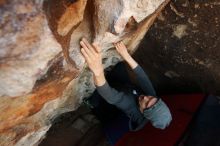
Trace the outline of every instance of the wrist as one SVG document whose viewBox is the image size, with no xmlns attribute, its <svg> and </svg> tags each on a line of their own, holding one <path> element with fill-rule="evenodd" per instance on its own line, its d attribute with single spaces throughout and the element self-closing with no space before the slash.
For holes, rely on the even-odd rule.
<svg viewBox="0 0 220 146">
<path fill-rule="evenodd" d="M 103 78 L 104 77 L 104 73 L 102 74 L 94 74 L 94 77 L 98 79 Z"/>
<path fill-rule="evenodd" d="M 131 57 L 129 53 L 125 53 L 127 54 L 122 55 L 122 58 L 125 60 L 129 60 Z"/>
<path fill-rule="evenodd" d="M 93 72 L 93 73 L 95 77 L 99 77 L 104 76 L 104 70 L 97 72 Z"/>
<path fill-rule="evenodd" d="M 137 63 L 130 55 L 126 57 L 125 60 L 129 65 L 132 69 L 136 68 L 138 64 Z"/>
<path fill-rule="evenodd" d="M 100 74 L 94 74 L 94 77 L 95 83 L 97 86 L 101 86 L 105 84 L 106 81 L 105 80 L 104 72 Z"/>
</svg>

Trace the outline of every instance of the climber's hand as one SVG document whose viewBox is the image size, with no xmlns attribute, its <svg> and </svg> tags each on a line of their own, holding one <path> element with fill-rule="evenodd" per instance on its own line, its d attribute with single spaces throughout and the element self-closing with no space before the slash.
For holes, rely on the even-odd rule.
<svg viewBox="0 0 220 146">
<path fill-rule="evenodd" d="M 91 45 L 84 37 L 80 42 L 81 47 L 82 45 L 81 51 L 89 67 L 95 76 L 99 76 L 99 75 L 103 74 L 104 70 L 103 68 L 102 61 L 101 49 L 97 44 L 93 44 Z"/>
<path fill-rule="evenodd" d="M 120 42 L 114 43 L 114 47 L 115 46 L 118 53 L 125 59 L 129 56 L 131 55 L 129 54 L 127 48 L 121 40 Z"/>
<path fill-rule="evenodd" d="M 127 48 L 126 47 L 122 42 L 119 42 L 114 44 L 118 53 L 122 56 L 122 57 L 129 65 L 132 69 L 136 68 L 138 64 L 132 57 L 128 52 Z"/>
</svg>

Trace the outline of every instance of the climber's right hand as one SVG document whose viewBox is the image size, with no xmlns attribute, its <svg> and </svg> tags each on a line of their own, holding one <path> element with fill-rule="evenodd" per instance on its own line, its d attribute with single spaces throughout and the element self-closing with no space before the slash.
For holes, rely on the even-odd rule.
<svg viewBox="0 0 220 146">
<path fill-rule="evenodd" d="M 138 64 L 132 57 L 128 52 L 128 50 L 126 46 L 125 46 L 123 42 L 119 42 L 114 44 L 118 53 L 122 56 L 122 57 L 129 65 L 132 69 L 136 68 Z"/>
<path fill-rule="evenodd" d="M 128 54 L 128 49 L 127 48 L 121 40 L 120 42 L 114 43 L 114 47 L 115 46 L 118 53 L 126 60 L 126 58 L 130 56 L 129 52 Z"/>
</svg>

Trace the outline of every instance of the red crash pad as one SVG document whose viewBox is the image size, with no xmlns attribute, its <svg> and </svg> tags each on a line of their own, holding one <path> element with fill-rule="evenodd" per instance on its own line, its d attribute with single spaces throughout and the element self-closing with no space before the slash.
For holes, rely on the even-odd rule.
<svg viewBox="0 0 220 146">
<path fill-rule="evenodd" d="M 172 146 L 176 144 L 178 140 L 179 140 L 189 124 L 192 119 L 192 118 L 205 96 L 204 94 L 190 94 L 188 95 L 178 95 L 162 96 L 162 98 L 166 103 L 170 109 L 172 114 L 173 119 L 169 127 L 164 130 L 157 129 L 152 126 L 151 124 L 147 124 L 142 130 L 135 132 L 129 132 L 124 135 L 117 143 L 116 146 Z"/>
</svg>

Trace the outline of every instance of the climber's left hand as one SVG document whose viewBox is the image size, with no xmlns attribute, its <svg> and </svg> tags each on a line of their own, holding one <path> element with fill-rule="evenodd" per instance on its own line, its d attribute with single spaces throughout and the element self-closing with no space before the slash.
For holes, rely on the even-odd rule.
<svg viewBox="0 0 220 146">
<path fill-rule="evenodd" d="M 103 68 L 102 61 L 101 48 L 96 44 L 90 44 L 84 37 L 80 42 L 81 47 L 82 45 L 81 51 L 88 65 L 88 66 L 91 70 L 95 76 L 99 76 L 99 75 L 103 74 L 104 70 Z"/>
</svg>

